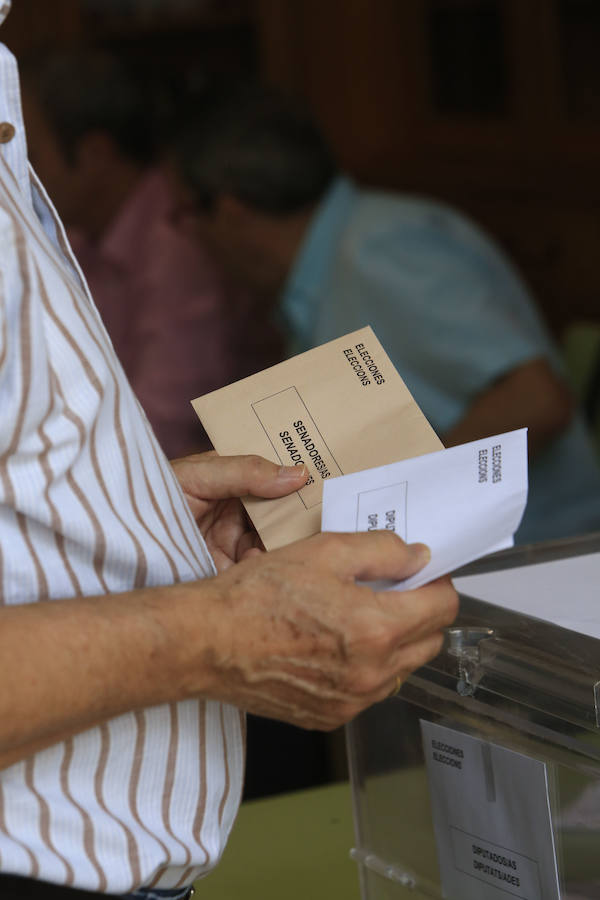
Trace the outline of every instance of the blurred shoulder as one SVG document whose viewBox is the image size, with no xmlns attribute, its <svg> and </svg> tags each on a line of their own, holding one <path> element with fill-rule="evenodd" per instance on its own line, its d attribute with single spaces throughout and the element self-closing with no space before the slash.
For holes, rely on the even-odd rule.
<svg viewBox="0 0 600 900">
<path fill-rule="evenodd" d="M 391 191 L 360 189 L 356 195 L 356 202 L 350 224 L 355 231 L 394 232 L 415 233 L 436 235 L 441 239 L 469 241 L 484 246 L 488 246 L 494 243 L 481 225 L 476 222 L 466 213 L 440 200 L 426 196 Z"/>
</svg>

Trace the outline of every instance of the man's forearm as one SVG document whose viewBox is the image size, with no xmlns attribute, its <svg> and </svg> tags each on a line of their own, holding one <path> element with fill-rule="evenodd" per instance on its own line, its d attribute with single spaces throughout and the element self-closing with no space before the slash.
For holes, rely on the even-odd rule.
<svg viewBox="0 0 600 900">
<path fill-rule="evenodd" d="M 452 446 L 522 427 L 528 427 L 528 445 L 531 458 L 543 449 L 546 444 L 566 427 L 572 415 L 573 401 L 567 386 L 556 376 L 545 360 L 537 359 L 526 363 L 506 374 L 475 399 L 462 419 L 451 429 L 441 436 L 445 446 Z"/>
<path fill-rule="evenodd" d="M 0 768 L 93 725 L 131 710 L 187 697 L 183 652 L 190 635 L 190 605 L 204 602 L 212 590 L 212 578 L 202 582 L 161 588 L 149 588 L 119 595 L 31 604 L 0 608 Z M 203 688 L 203 668 L 196 663 L 194 690 Z M 205 688 L 211 687 L 207 666 Z M 211 604 L 206 602 L 206 616 L 210 613 Z"/>
<path fill-rule="evenodd" d="M 430 554 L 419 544 L 407 546 L 389 531 L 364 534 L 322 534 L 268 553 L 249 556 L 212 579 L 164 588 L 154 588 L 101 598 L 59 601 L 0 610 L 0 765 L 6 765 L 60 739 L 127 711 L 194 697 L 204 697 L 307 728 L 334 729 L 387 695 L 397 683 L 440 651 L 441 629 L 455 618 L 458 600 L 449 580 L 439 580 L 414 591 L 377 593 L 361 582 L 405 578 L 422 569 Z"/>
</svg>

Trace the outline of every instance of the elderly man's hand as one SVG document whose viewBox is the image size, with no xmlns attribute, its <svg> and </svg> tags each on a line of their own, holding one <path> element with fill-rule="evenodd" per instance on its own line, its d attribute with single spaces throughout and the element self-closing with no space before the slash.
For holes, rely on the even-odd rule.
<svg viewBox="0 0 600 900">
<path fill-rule="evenodd" d="M 448 578 L 440 579 L 417 590 L 377 592 L 356 580 L 403 579 L 419 571 L 429 558 L 424 545 L 407 545 L 392 533 L 380 531 L 366 534 L 322 534 L 246 560 L 200 586 L 205 593 L 200 628 L 195 625 L 199 600 L 193 584 L 180 589 L 189 596 L 184 607 L 186 671 L 199 674 L 188 681 L 186 690 L 236 705 L 241 709 L 311 729 L 329 730 L 347 722 L 366 707 L 388 696 L 400 680 L 440 652 L 443 628 L 452 622 L 457 612 L 457 596 Z"/>
<path fill-rule="evenodd" d="M 233 564 L 250 555 L 258 553 L 262 546 L 259 538 L 244 510 L 239 498 L 248 495 L 265 498 L 281 497 L 301 488 L 309 477 L 305 466 L 279 466 L 261 457 L 252 455 L 220 457 L 214 450 L 174 460 L 171 464 L 198 525 L 219 571 L 223 571 Z"/>
</svg>

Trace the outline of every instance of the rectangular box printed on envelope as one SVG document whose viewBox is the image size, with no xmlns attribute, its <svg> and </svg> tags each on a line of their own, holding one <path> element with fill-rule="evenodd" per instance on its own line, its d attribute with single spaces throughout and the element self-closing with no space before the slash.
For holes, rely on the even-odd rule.
<svg viewBox="0 0 600 900">
<path fill-rule="evenodd" d="M 439 450 L 442 445 L 370 327 L 365 327 L 192 401 L 193 406 L 216 449 L 222 455 L 255 453 L 285 465 L 306 463 L 310 477 L 305 487 L 290 496 L 273 500 L 245 498 L 244 504 L 266 547 L 272 549 L 320 531 L 322 487 L 327 479 Z M 384 528 L 386 510 L 382 509 L 381 513 Z"/>
</svg>

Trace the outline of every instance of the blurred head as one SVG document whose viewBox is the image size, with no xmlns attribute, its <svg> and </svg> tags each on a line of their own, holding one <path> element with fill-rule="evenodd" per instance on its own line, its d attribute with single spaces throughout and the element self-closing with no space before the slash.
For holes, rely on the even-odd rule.
<svg viewBox="0 0 600 900">
<path fill-rule="evenodd" d="M 268 88 L 244 83 L 208 87 L 200 98 L 194 99 L 179 125 L 174 141 L 173 164 L 193 210 L 198 232 L 225 264 L 247 284 L 256 289 L 275 289 L 286 273 L 280 269 L 291 264 L 296 247 L 309 220 L 335 175 L 336 168 L 324 138 L 304 110 Z"/>
<path fill-rule="evenodd" d="M 67 224 L 83 225 L 88 217 L 90 204 L 101 198 L 107 182 L 119 185 L 122 174 L 141 169 L 152 160 L 154 153 L 152 120 L 143 88 L 121 62 L 108 53 L 88 49 L 84 51 L 40 54 L 25 60 L 21 66 L 24 111 L 30 159 Z"/>
</svg>

